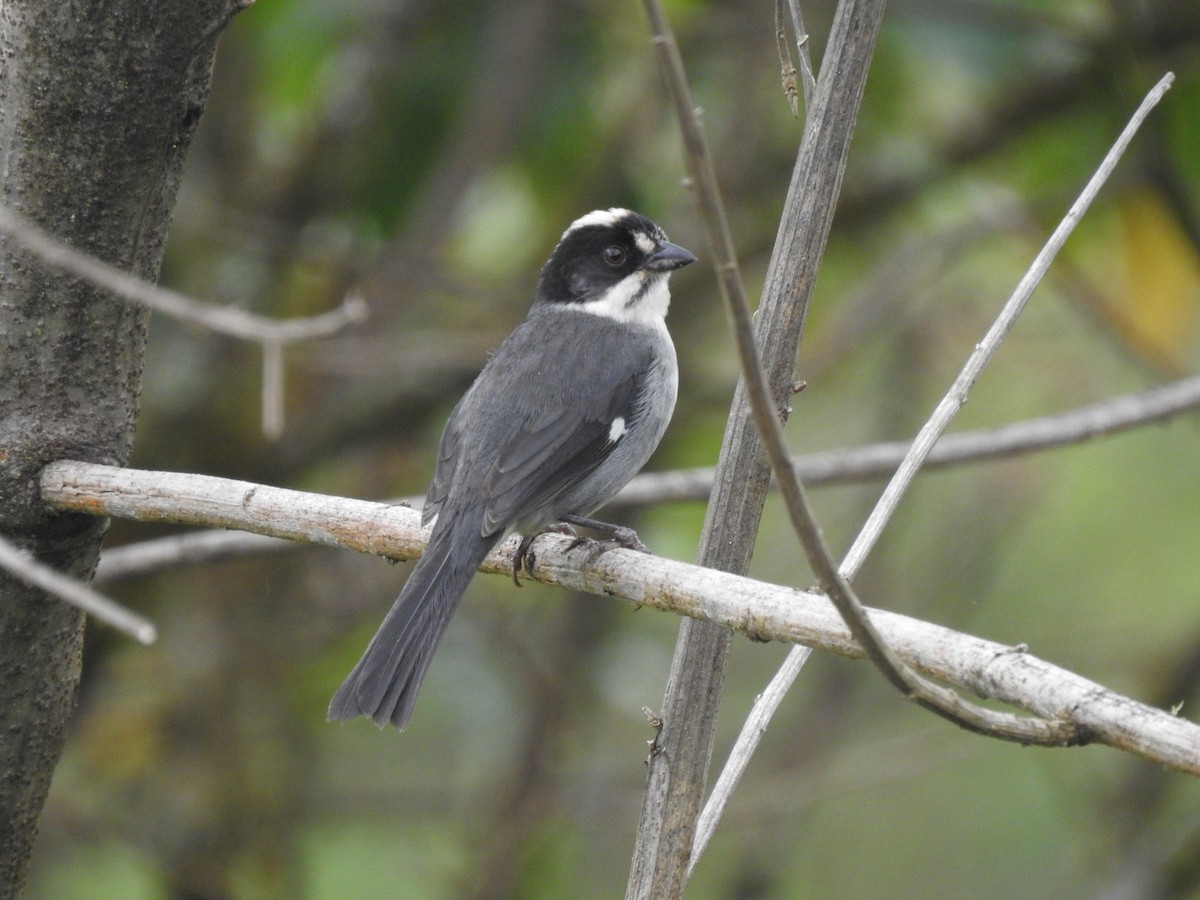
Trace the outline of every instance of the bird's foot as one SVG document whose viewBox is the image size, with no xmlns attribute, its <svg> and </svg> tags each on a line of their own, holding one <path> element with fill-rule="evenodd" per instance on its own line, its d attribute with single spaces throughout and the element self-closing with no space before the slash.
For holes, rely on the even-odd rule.
<svg viewBox="0 0 1200 900">
<path fill-rule="evenodd" d="M 583 540 L 570 525 L 563 523 L 556 523 L 522 537 L 513 557 L 512 577 L 515 584 L 519 587 L 521 583 L 519 577 L 522 570 L 532 573 L 531 569 L 534 559 L 531 549 L 534 540 L 541 535 L 549 533 L 568 535 L 575 539 L 570 546 L 574 547 Z"/>
<path fill-rule="evenodd" d="M 603 554 L 614 549 L 626 549 L 649 554 L 650 550 L 641 540 L 634 529 L 580 516 L 572 516 L 565 519 L 572 524 L 598 532 L 606 536 L 600 541 L 589 541 L 585 538 L 577 537 L 567 549 L 572 550 L 585 543 L 591 543 L 586 559 L 586 563 L 592 563 Z"/>
</svg>

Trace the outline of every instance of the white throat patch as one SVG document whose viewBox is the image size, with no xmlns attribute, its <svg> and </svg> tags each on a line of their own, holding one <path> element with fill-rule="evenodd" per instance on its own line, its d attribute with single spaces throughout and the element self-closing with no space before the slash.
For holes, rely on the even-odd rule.
<svg viewBox="0 0 1200 900">
<path fill-rule="evenodd" d="M 668 278 L 665 273 L 651 273 L 640 271 L 631 274 L 607 290 L 597 299 L 571 305 L 576 309 L 622 322 L 662 325 L 668 312 L 670 297 Z"/>
</svg>

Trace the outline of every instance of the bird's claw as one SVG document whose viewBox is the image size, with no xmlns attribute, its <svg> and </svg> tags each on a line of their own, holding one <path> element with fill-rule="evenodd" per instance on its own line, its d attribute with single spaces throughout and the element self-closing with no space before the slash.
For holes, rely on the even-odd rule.
<svg viewBox="0 0 1200 900">
<path fill-rule="evenodd" d="M 641 540 L 634 529 L 586 519 L 578 524 L 603 532 L 605 539 L 596 541 L 579 535 L 571 525 L 566 523 L 555 523 L 523 537 L 514 553 L 512 573 L 514 583 L 520 586 L 519 576 L 523 570 L 531 574 L 535 559 L 532 549 L 533 541 L 542 534 L 552 533 L 566 535 L 573 538 L 566 551 L 570 552 L 584 545 L 588 545 L 585 561 L 589 565 L 605 553 L 615 549 L 626 549 L 647 554 L 651 551 Z"/>
<path fill-rule="evenodd" d="M 535 539 L 544 534 L 551 533 L 572 536 L 574 540 L 569 549 L 575 547 L 585 539 L 580 538 L 574 528 L 565 523 L 556 523 L 522 537 L 513 557 L 512 570 L 513 581 L 519 588 L 521 584 L 519 577 L 523 569 L 532 575 L 532 566 L 535 560 L 532 550 L 532 545 Z"/>
<path fill-rule="evenodd" d="M 614 549 L 625 549 L 649 554 L 650 550 L 640 539 L 636 532 L 630 528 L 622 526 L 610 526 L 605 539 L 590 541 L 585 538 L 578 538 L 568 547 L 568 551 L 586 543 L 590 544 L 584 561 L 589 565 L 595 562 L 600 556 Z"/>
</svg>

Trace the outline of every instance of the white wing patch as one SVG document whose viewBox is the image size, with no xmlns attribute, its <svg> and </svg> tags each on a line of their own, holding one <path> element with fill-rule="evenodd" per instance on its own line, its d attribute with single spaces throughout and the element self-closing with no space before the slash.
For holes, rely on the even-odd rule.
<svg viewBox="0 0 1200 900">
<path fill-rule="evenodd" d="M 608 439 L 609 443 L 615 443 L 621 439 L 628 431 L 625 419 L 622 417 L 616 417 L 611 424 Z"/>
</svg>

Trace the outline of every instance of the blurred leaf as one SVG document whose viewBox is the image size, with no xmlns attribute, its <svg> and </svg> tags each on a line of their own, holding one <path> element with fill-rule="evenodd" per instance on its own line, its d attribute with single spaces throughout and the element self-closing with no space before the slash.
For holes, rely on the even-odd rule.
<svg viewBox="0 0 1200 900">
<path fill-rule="evenodd" d="M 1131 348 L 1164 370 L 1181 371 L 1186 368 L 1186 352 L 1195 341 L 1200 300 L 1200 255 L 1160 196 L 1148 189 L 1126 194 L 1120 202 L 1121 246 L 1118 251 L 1123 264 L 1124 280 L 1113 284 L 1100 295 L 1113 326 Z"/>
</svg>

